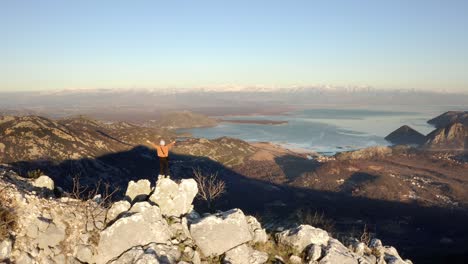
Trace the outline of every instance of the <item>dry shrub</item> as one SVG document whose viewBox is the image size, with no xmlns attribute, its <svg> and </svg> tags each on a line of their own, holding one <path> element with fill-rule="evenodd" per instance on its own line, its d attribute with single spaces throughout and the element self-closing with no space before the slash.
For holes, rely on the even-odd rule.
<svg viewBox="0 0 468 264">
<path fill-rule="evenodd" d="M 198 185 L 199 191 L 197 195 L 199 199 L 205 201 L 209 210 L 212 210 L 213 202 L 220 197 L 226 192 L 226 186 L 224 181 L 219 179 L 217 173 L 212 173 L 208 175 L 203 175 L 199 167 L 198 169 L 193 169 L 194 178 Z"/>
<path fill-rule="evenodd" d="M 35 169 L 37 170 L 31 170 L 27 172 L 26 177 L 32 179 L 36 179 L 45 174 L 39 169 Z"/>
<path fill-rule="evenodd" d="M 365 224 L 363 230 L 363 231 L 360 238 L 360 242 L 365 243 L 363 244 L 369 245 L 371 238 L 367 225 L 368 224 Z"/>
<path fill-rule="evenodd" d="M 112 204 L 112 199 L 115 194 L 119 191 L 119 187 L 114 187 L 107 183 L 103 183 L 102 181 L 98 181 L 94 186 L 82 186 L 80 182 L 80 176 L 78 173 L 73 179 L 73 186 L 72 190 L 71 197 L 79 201 L 76 206 L 80 207 L 79 209 L 84 211 L 86 219 L 86 223 L 91 223 L 95 229 L 101 230 L 104 229 L 107 223 L 105 223 L 107 212 Z"/>
<path fill-rule="evenodd" d="M 0 241 L 1 241 L 7 238 L 12 230 L 15 228 L 17 220 L 17 216 L 11 208 L 10 208 L 4 204 L 5 198 L 3 194 L 4 189 L 1 189 L 0 192 Z"/>
<path fill-rule="evenodd" d="M 311 210 L 305 210 L 301 209 L 296 212 L 296 213 L 299 223 L 304 224 L 310 225 L 314 227 L 323 229 L 329 232 L 333 232 L 334 226 L 334 222 L 332 219 L 328 218 L 323 214 L 325 213 L 320 213 L 316 211 L 312 212 Z"/>
<path fill-rule="evenodd" d="M 269 257 L 267 263 L 274 263 L 275 259 L 275 256 L 279 256 L 283 258 L 285 261 L 289 260 L 289 257 L 294 254 L 294 249 L 288 246 L 282 244 L 276 243 L 271 240 L 266 241 L 268 242 L 262 243 L 256 243 L 252 246 L 254 249 L 259 251 L 268 253 Z"/>
</svg>

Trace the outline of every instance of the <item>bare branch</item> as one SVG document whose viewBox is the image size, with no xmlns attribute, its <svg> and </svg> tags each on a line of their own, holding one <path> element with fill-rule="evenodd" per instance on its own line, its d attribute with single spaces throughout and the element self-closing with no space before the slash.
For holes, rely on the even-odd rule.
<svg viewBox="0 0 468 264">
<path fill-rule="evenodd" d="M 219 179 L 217 173 L 212 173 L 208 175 L 203 175 L 199 167 L 198 169 L 193 169 L 194 178 L 198 185 L 199 190 L 198 195 L 199 198 L 207 203 L 209 210 L 211 208 L 213 201 L 217 199 L 223 195 L 226 191 L 226 186 L 224 181 Z"/>
</svg>

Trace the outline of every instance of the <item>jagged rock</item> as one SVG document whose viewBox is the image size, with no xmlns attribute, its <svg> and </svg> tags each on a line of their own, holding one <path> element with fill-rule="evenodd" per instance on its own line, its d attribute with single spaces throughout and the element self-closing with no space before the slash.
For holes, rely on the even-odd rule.
<svg viewBox="0 0 468 264">
<path fill-rule="evenodd" d="M 263 230 L 261 225 L 255 217 L 251 216 L 246 216 L 246 219 L 249 226 L 249 231 L 250 231 L 253 238 L 252 242 L 253 241 L 254 243 L 261 242 L 259 243 L 264 243 L 268 240 L 268 236 L 264 228 Z"/>
<path fill-rule="evenodd" d="M 80 261 L 84 263 L 92 263 L 93 259 L 93 255 L 92 247 L 87 245 L 79 245 L 75 250 L 75 257 Z"/>
<path fill-rule="evenodd" d="M 292 264 L 302 264 L 302 260 L 299 256 L 293 255 L 291 255 L 289 259 L 289 262 Z"/>
<path fill-rule="evenodd" d="M 0 244 L 0 260 L 3 260 L 9 258 L 12 250 L 12 241 L 9 239 L 4 239 Z"/>
<path fill-rule="evenodd" d="M 54 181 L 49 177 L 45 175 L 42 175 L 33 181 L 32 184 L 33 186 L 39 188 L 43 188 L 52 191 L 54 190 Z"/>
<path fill-rule="evenodd" d="M 46 217 L 40 216 L 41 217 L 36 217 L 29 223 L 25 226 L 25 233 L 28 237 L 32 238 L 36 238 L 38 237 L 40 232 L 45 232 L 49 225 L 49 221 Z"/>
<path fill-rule="evenodd" d="M 267 253 L 256 250 L 253 250 L 250 257 L 251 261 L 251 263 L 256 264 L 262 264 L 267 262 L 269 257 Z"/>
<path fill-rule="evenodd" d="M 152 206 L 147 202 L 141 202 L 136 204 L 131 208 L 130 213 L 134 213 L 121 218 L 101 232 L 100 239 L 97 250 L 98 251 L 98 255 L 96 259 L 96 264 L 105 263 L 121 254 L 130 248 L 142 245 L 147 245 L 151 243 L 167 243 L 171 238 L 171 234 L 166 221 L 162 217 L 160 210 L 157 206 Z"/>
<path fill-rule="evenodd" d="M 397 251 L 394 247 L 389 247 L 385 246 L 384 249 L 384 260 L 385 260 L 387 264 L 409 264 L 401 258 Z"/>
<path fill-rule="evenodd" d="M 383 246 L 381 240 L 376 238 L 375 238 L 371 240 L 369 244 L 369 246 L 371 249 L 374 248 L 382 247 Z"/>
<path fill-rule="evenodd" d="M 250 249 L 246 244 L 242 244 L 242 245 L 236 247 L 226 252 L 222 262 L 225 264 L 245 264 L 249 263 Z"/>
<path fill-rule="evenodd" d="M 187 243 L 189 242 L 187 241 L 192 239 L 188 227 L 188 223 L 186 218 L 185 217 L 181 219 L 180 218 L 176 218 L 170 221 L 171 222 L 172 222 L 169 227 L 171 231 L 173 237 L 178 238 L 176 239 L 182 242 Z"/>
<path fill-rule="evenodd" d="M 113 204 L 107 213 L 106 219 L 108 223 L 114 221 L 120 214 L 129 210 L 131 206 L 131 205 L 128 201 L 122 200 L 124 201 L 119 201 Z"/>
<path fill-rule="evenodd" d="M 226 252 L 225 256 L 223 259 L 223 263 L 230 264 L 262 264 L 267 262 L 268 258 L 268 254 L 258 251 L 254 250 L 246 244 L 241 245 L 236 247 Z"/>
<path fill-rule="evenodd" d="M 202 263 L 200 253 L 197 251 L 195 251 L 193 256 L 192 259 L 192 263 L 195 264 L 200 264 Z"/>
<path fill-rule="evenodd" d="M 322 247 L 318 245 L 314 245 L 314 244 L 309 247 L 308 248 L 306 254 L 306 260 L 309 261 L 316 261 L 321 257 L 322 251 Z"/>
<path fill-rule="evenodd" d="M 201 219 L 196 222 L 191 224 L 190 229 L 191 234 L 197 245 L 205 256 L 218 256 L 235 247 L 252 240 L 252 239 L 247 222 L 243 213 L 240 209 L 233 209 L 217 215 L 211 215 Z"/>
<path fill-rule="evenodd" d="M 152 243 L 145 246 L 140 246 L 130 249 L 116 259 L 111 262 L 111 264 L 125 264 L 129 263 L 142 264 L 175 264 L 181 255 L 181 254 L 176 246 L 161 245 Z"/>
<path fill-rule="evenodd" d="M 427 135 L 427 140 L 424 146 L 425 148 L 443 150 L 464 150 L 468 149 L 468 125 L 464 125 L 459 123 L 453 123 L 443 128 L 439 128 Z"/>
<path fill-rule="evenodd" d="M 59 254 L 52 257 L 53 264 L 54 263 L 66 263 L 66 259 L 65 255 L 61 254 Z"/>
<path fill-rule="evenodd" d="M 283 258 L 281 256 L 275 255 L 275 261 L 272 263 L 277 264 L 285 264 L 285 262 Z"/>
<path fill-rule="evenodd" d="M 364 255 L 366 247 L 365 243 L 361 242 L 354 244 L 353 247 L 354 253 L 355 253 L 361 256 Z"/>
<path fill-rule="evenodd" d="M 192 210 L 184 217 L 187 219 L 188 223 L 191 223 L 196 221 L 200 219 L 201 217 L 199 213 L 194 210 Z"/>
<path fill-rule="evenodd" d="M 71 256 L 67 256 L 66 259 L 65 263 L 70 264 L 82 264 L 82 262 Z"/>
<path fill-rule="evenodd" d="M 290 229 L 284 231 L 278 234 L 277 233 L 277 237 L 278 243 L 286 245 L 291 247 L 295 249 L 299 254 L 308 246 L 312 244 L 319 245 L 326 245 L 329 239 L 328 233 L 326 231 L 307 225 L 300 225 L 300 226 Z"/>
<path fill-rule="evenodd" d="M 133 203 L 141 201 L 146 200 L 149 195 L 151 191 L 151 184 L 148 180 L 144 179 L 140 180 L 136 181 L 138 182 L 130 181 L 128 185 L 125 196 L 129 199 L 129 201 Z"/>
<path fill-rule="evenodd" d="M 182 253 L 183 254 L 182 258 L 185 259 L 191 259 L 189 260 L 193 259 L 194 256 L 196 251 L 191 247 L 187 247 L 189 246 L 185 247 Z"/>
<path fill-rule="evenodd" d="M 180 258 L 182 254 L 177 246 L 171 246 L 167 245 L 155 244 L 153 243 L 148 246 L 145 250 L 145 254 L 147 259 L 150 260 L 152 256 L 157 259 L 160 263 L 165 264 L 174 264 L 178 262 L 176 261 Z M 145 256 L 143 256 L 142 259 L 145 259 Z"/>
<path fill-rule="evenodd" d="M 334 264 L 338 263 L 343 264 L 357 264 L 361 262 L 358 262 L 359 256 L 353 253 L 349 250 L 337 240 L 335 239 L 330 239 L 328 244 L 326 248 L 325 249 L 325 256 L 320 260 L 319 264 Z"/>
<path fill-rule="evenodd" d="M 133 248 L 127 251 L 120 256 L 116 259 L 110 262 L 110 264 L 120 264 L 135 263 L 138 259 L 138 258 L 144 254 L 144 251 L 142 247 L 137 247 L 139 248 Z M 159 262 L 155 262 L 157 263 L 159 264 Z"/>
<path fill-rule="evenodd" d="M 50 223 L 45 231 L 39 234 L 35 241 L 37 244 L 39 248 L 44 249 L 48 249 L 48 248 L 57 246 L 62 241 L 65 239 L 65 230 L 63 227 L 59 226 L 52 222 L 53 223 Z"/>
<path fill-rule="evenodd" d="M 16 260 L 15 264 L 33 264 L 34 262 L 34 261 L 33 257 L 29 254 L 25 252 L 21 252 Z"/>
<path fill-rule="evenodd" d="M 192 202 L 198 192 L 198 189 L 196 181 L 192 179 L 184 179 L 178 184 L 167 177 L 158 179 L 154 193 L 151 195 L 150 200 L 158 205 L 161 209 L 162 214 L 166 216 L 180 216 L 189 213 L 193 208 Z"/>
<path fill-rule="evenodd" d="M 135 261 L 135 264 L 172 264 L 175 262 L 160 262 L 156 256 L 152 254 L 146 254 L 146 253 L 141 256 Z"/>
</svg>

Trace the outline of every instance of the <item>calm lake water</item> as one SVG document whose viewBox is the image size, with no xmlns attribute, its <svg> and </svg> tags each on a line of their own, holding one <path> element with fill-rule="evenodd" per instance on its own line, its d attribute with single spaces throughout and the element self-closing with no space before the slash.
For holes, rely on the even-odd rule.
<svg viewBox="0 0 468 264">
<path fill-rule="evenodd" d="M 383 138 L 401 126 L 408 125 L 425 135 L 435 129 L 426 122 L 437 115 L 428 111 L 414 112 L 408 112 L 373 110 L 321 109 L 311 109 L 289 113 L 284 115 L 266 116 L 259 115 L 222 117 L 223 119 L 260 120 L 266 120 L 288 121 L 288 124 L 274 125 L 248 124 L 230 123 L 222 122 L 218 126 L 210 128 L 199 128 L 183 130 L 185 132 L 190 132 L 195 137 L 200 137 L 212 139 L 224 136 L 237 138 L 251 142 L 266 141 L 278 144 L 290 148 L 295 148 L 318 152 L 324 154 L 331 154 L 342 151 L 351 150 L 372 146 L 390 144 Z"/>
</svg>

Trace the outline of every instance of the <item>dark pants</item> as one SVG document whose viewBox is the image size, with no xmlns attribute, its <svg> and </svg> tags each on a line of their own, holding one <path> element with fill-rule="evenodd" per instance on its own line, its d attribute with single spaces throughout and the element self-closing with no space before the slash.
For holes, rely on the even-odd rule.
<svg viewBox="0 0 468 264">
<path fill-rule="evenodd" d="M 160 167 L 159 175 L 170 175 L 169 165 L 168 162 L 168 158 L 159 157 Z"/>
</svg>

